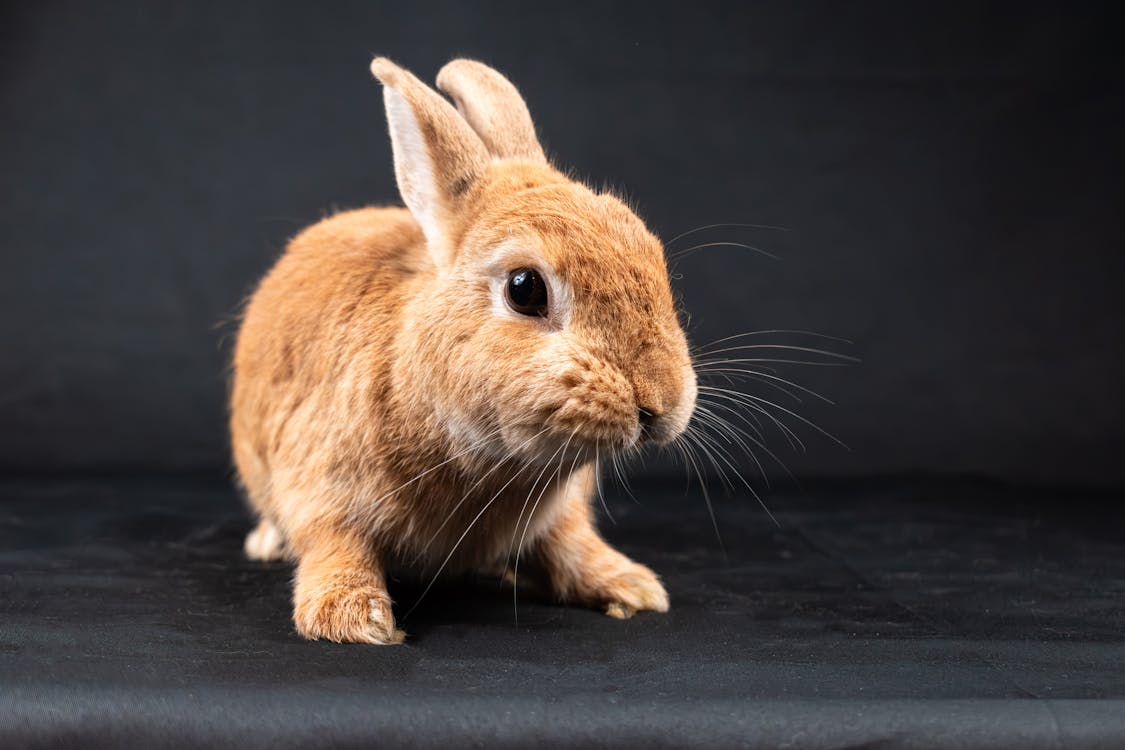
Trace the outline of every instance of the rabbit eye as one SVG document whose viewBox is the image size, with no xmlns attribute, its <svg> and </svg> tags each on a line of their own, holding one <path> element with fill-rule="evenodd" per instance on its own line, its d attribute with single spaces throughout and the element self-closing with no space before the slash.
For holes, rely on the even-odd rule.
<svg viewBox="0 0 1125 750">
<path fill-rule="evenodd" d="M 539 272 L 532 268 L 518 268 L 509 274 L 506 290 L 506 296 L 509 306 L 518 313 L 529 316 L 547 317 L 548 311 L 548 293 L 547 286 Z"/>
</svg>

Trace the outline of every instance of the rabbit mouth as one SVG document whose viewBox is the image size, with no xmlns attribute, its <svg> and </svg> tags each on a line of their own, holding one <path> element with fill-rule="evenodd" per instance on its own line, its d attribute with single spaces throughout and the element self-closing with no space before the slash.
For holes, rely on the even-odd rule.
<svg viewBox="0 0 1125 750">
<path fill-rule="evenodd" d="M 580 465 L 654 446 L 666 445 L 676 439 L 681 431 L 666 418 L 651 419 L 638 416 L 632 420 L 612 425 L 604 424 L 568 425 L 564 423 L 541 425 L 526 425 L 506 435 L 505 443 L 510 452 L 536 464 Z"/>
<path fill-rule="evenodd" d="M 525 409 L 498 415 L 502 424 L 504 450 L 510 455 L 521 456 L 532 462 L 549 462 L 564 459 L 579 463 L 671 443 L 685 431 L 695 408 L 696 385 L 693 377 L 684 380 L 680 391 L 672 398 L 641 400 L 632 387 L 615 389 L 591 387 L 580 381 L 565 384 L 570 387 Z"/>
</svg>

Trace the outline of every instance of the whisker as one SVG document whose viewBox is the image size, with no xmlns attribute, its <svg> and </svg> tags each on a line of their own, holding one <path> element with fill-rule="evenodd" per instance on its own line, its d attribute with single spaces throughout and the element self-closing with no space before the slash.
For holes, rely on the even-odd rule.
<svg viewBox="0 0 1125 750">
<path fill-rule="evenodd" d="M 851 345 L 855 342 L 847 339 L 812 331 L 796 329 L 766 329 L 746 332 L 724 337 L 714 341 L 699 346 L 698 350 L 702 351 L 714 346 L 736 339 L 764 335 L 780 334 L 809 336 Z M 692 352 L 698 349 L 693 347 Z"/>
<path fill-rule="evenodd" d="M 744 432 L 745 437 L 761 450 L 781 468 L 791 480 L 796 481 L 796 479 L 783 461 L 762 440 L 759 440 Z M 716 402 L 710 401 L 705 398 L 700 400 L 705 404 L 721 409 L 730 413 L 749 426 L 748 418 L 754 418 L 752 414 L 748 414 L 741 410 L 735 409 L 728 405 Z M 790 446 L 796 451 L 796 446 L 790 440 Z M 752 457 L 757 457 L 752 453 Z M 739 406 L 745 406 L 740 403 Z"/>
<path fill-rule="evenodd" d="M 712 428 L 721 434 L 727 432 L 736 436 L 734 442 L 727 436 L 728 445 L 738 445 L 757 463 L 756 456 L 737 435 L 736 428 L 713 412 L 709 412 Z M 733 455 L 717 442 L 717 438 L 710 436 L 705 432 L 700 432 L 699 438 L 705 439 L 707 443 L 733 463 Z M 769 486 L 769 480 L 763 470 L 762 474 L 767 486 Z M 733 493 L 734 489 L 733 485 L 728 488 Z M 758 463 L 759 471 L 761 468 Z"/>
<path fill-rule="evenodd" d="M 735 412 L 736 416 L 751 430 L 758 439 L 753 442 L 760 447 L 765 448 L 766 428 L 753 409 Z M 699 383 L 699 401 L 718 407 L 722 405 L 706 398 L 710 395 L 715 395 L 715 391 L 738 394 L 743 392 L 730 389 L 722 389 L 718 386 Z"/>
<path fill-rule="evenodd" d="M 788 228 L 779 226 L 747 223 L 736 223 L 724 222 L 704 225 L 684 232 L 677 235 L 665 243 L 667 247 L 684 237 L 706 230 L 718 228 L 747 228 L 787 232 Z"/>
<path fill-rule="evenodd" d="M 561 453 L 565 448 L 565 444 L 557 449 L 544 463 L 539 475 L 538 475 L 533 483 L 519 515 L 514 525 L 512 537 L 508 553 L 505 559 L 505 567 L 510 559 L 515 548 L 516 540 L 520 522 L 527 509 L 532 494 L 534 493 L 539 481 L 545 476 L 547 469 L 551 467 L 555 457 Z M 545 493 L 550 484 L 549 478 L 544 484 L 539 494 L 539 498 Z"/>
<path fill-rule="evenodd" d="M 457 540 L 416 602 L 404 616 L 404 620 L 417 608 L 437 580 L 475 524 L 502 493 L 510 485 L 521 475 L 522 470 L 515 472 L 484 505 L 470 522 Z M 546 427 L 541 433 L 546 432 Z M 525 464 L 525 468 L 530 464 Z"/>
<path fill-rule="evenodd" d="M 716 241 L 718 242 L 701 243 L 685 249 L 675 251 L 669 254 L 669 259 L 673 261 L 679 260 L 694 251 L 707 248 L 725 246 L 737 247 L 747 249 L 758 253 L 774 260 L 779 260 L 778 256 L 763 249 L 746 243 L 727 241 Z"/>
<path fill-rule="evenodd" d="M 834 401 L 813 390 L 787 379 L 771 374 L 748 368 L 709 368 L 701 374 L 709 374 L 723 373 L 728 381 L 737 374 L 755 380 L 767 379 L 771 381 L 777 381 L 831 405 L 835 405 Z"/>
<path fill-rule="evenodd" d="M 743 344 L 735 346 L 727 347 L 716 350 L 710 350 L 700 355 L 708 357 L 726 352 L 762 349 L 797 351 L 816 354 L 838 360 L 858 364 L 861 360 L 856 357 L 818 348 L 784 344 Z"/>
<path fill-rule="evenodd" d="M 518 628 L 518 572 L 521 555 L 527 533 L 537 508 L 545 493 L 541 492 L 531 510 L 526 521 L 516 550 L 515 563 L 513 567 L 513 597 L 514 619 Z M 565 452 L 571 441 L 578 431 L 577 427 L 567 439 L 560 452 L 558 468 L 555 473 L 556 481 L 561 480 L 562 463 L 565 459 Z M 579 456 L 576 454 L 575 462 Z"/>
<path fill-rule="evenodd" d="M 723 452 L 716 451 L 718 458 L 726 463 L 734 474 L 743 484 L 757 501 L 776 526 L 780 528 L 781 526 L 777 519 L 768 508 L 758 493 L 724 454 Z"/>
<path fill-rule="evenodd" d="M 810 420 L 782 406 L 763 398 L 749 394 L 735 392 L 740 396 L 762 405 L 771 406 L 797 419 L 847 450 L 851 449 L 841 440 Z M 769 412 L 761 408 L 761 413 L 767 413 Z"/>
<path fill-rule="evenodd" d="M 728 384 L 733 386 L 736 382 L 755 381 L 780 392 L 798 403 L 804 403 L 803 399 L 796 393 L 784 385 L 773 382 L 766 377 L 761 376 L 753 370 L 745 369 L 735 372 L 733 367 L 724 371 L 720 369 L 710 369 L 696 375 L 705 376 L 718 376 Z"/>
<path fill-rule="evenodd" d="M 448 513 L 443 521 L 415 556 L 415 564 L 419 564 L 441 532 L 476 488 L 480 486 L 493 472 L 505 465 L 508 461 L 501 461 L 496 463 L 479 477 L 474 483 L 470 485 L 461 498 Z M 544 427 L 541 431 L 524 441 L 513 453 L 517 453 L 533 441 L 548 431 L 549 427 Z M 527 461 L 514 476 L 518 476 L 527 465 Z"/>
<path fill-rule="evenodd" d="M 595 442 L 595 458 L 594 465 L 596 494 L 600 501 L 602 508 L 611 522 L 616 526 L 616 521 L 610 511 L 606 502 L 600 477 L 601 472 L 600 453 L 600 440 Z"/>
<path fill-rule="evenodd" d="M 686 497 L 690 490 L 692 477 L 690 464 L 688 462 L 686 452 L 683 443 L 684 437 L 682 433 L 674 438 L 669 447 L 670 449 L 674 449 L 674 455 L 680 460 L 684 467 L 685 473 L 685 477 L 684 496 Z"/>
<path fill-rule="evenodd" d="M 717 398 L 721 398 L 763 415 L 772 422 L 777 429 L 784 435 L 792 450 L 799 450 L 806 453 L 806 447 L 798 435 L 782 421 L 760 405 L 752 401 L 745 400 L 751 398 L 746 394 L 732 390 L 727 393 L 712 392 L 711 387 L 703 386 L 700 390 Z M 715 402 L 710 402 L 715 406 L 735 414 L 743 413 L 732 408 L 728 405 Z M 709 390 L 703 391 L 704 387 Z"/>
<path fill-rule="evenodd" d="M 736 445 L 749 455 L 753 456 L 752 450 L 735 428 L 724 420 L 720 418 L 712 411 L 705 406 L 697 405 L 698 416 L 703 424 L 711 427 L 729 444 Z"/>
<path fill-rule="evenodd" d="M 490 440 L 501 432 L 503 428 L 497 428 L 483 437 L 468 448 L 461 451 L 433 466 L 421 472 L 409 480 L 381 496 L 371 503 L 372 505 L 377 504 L 387 499 L 408 486 L 418 481 L 425 476 L 457 459 L 462 457 L 481 448 Z"/>
<path fill-rule="evenodd" d="M 709 461 L 714 468 L 724 489 L 725 493 L 729 496 L 735 492 L 734 484 L 730 480 L 726 473 L 711 454 L 711 451 L 715 449 L 716 443 L 711 440 L 706 440 L 706 432 L 702 430 L 694 430 L 693 438 L 704 457 Z M 709 444 L 713 448 L 708 448 Z"/>
<path fill-rule="evenodd" d="M 683 433 L 684 437 L 685 456 L 689 459 L 699 479 L 699 484 L 712 524 L 720 551 L 724 559 L 727 559 L 726 549 L 719 531 L 718 524 L 709 492 L 692 443 L 694 431 L 689 429 Z"/>
<path fill-rule="evenodd" d="M 770 487 L 770 476 L 758 455 L 759 449 L 792 479 L 797 481 L 787 466 L 765 443 L 765 429 L 762 420 L 768 420 L 794 450 L 807 451 L 804 441 L 779 415 L 788 415 L 847 449 L 842 441 L 804 416 L 771 400 L 738 390 L 735 383 L 753 381 L 779 391 L 798 403 L 804 403 L 803 395 L 830 404 L 835 403 L 825 396 L 782 376 L 776 366 L 793 365 L 840 367 L 859 362 L 859 358 L 829 349 L 804 344 L 800 341 L 785 343 L 745 340 L 772 335 L 807 337 L 849 345 L 851 340 L 812 331 L 793 329 L 769 329 L 734 334 L 690 349 L 692 361 L 690 365 L 700 380 L 694 422 L 672 444 L 682 459 L 689 477 L 693 469 L 699 480 L 717 534 L 717 526 L 705 479 L 702 460 L 709 462 L 723 487 L 733 490 L 728 471 L 755 498 L 774 524 L 780 527 L 780 523 L 739 467 L 746 461 L 737 458 L 739 451 L 749 457 L 766 487 Z M 705 243 L 676 253 L 673 257 L 713 244 Z M 730 387 L 714 384 L 713 380 L 725 381 Z M 801 359 L 797 355 L 814 355 Z"/>
<path fill-rule="evenodd" d="M 622 488 L 634 503 L 640 504 L 632 490 L 627 478 L 627 475 L 621 466 L 619 456 L 615 453 L 611 453 L 610 458 L 615 477 Z"/>
<path fill-rule="evenodd" d="M 774 358 L 732 358 L 712 361 L 704 360 L 695 363 L 696 368 L 712 365 L 752 363 L 768 363 L 831 367 L 848 367 L 853 362 L 828 362 Z"/>
<path fill-rule="evenodd" d="M 767 489 L 771 486 L 769 478 L 757 456 L 752 449 L 745 441 L 743 437 L 747 438 L 757 444 L 761 444 L 743 430 L 721 418 L 721 417 L 705 407 L 696 407 L 702 408 L 707 415 L 715 422 L 734 435 L 736 442 L 739 446 L 752 460 L 755 464 L 766 485 Z"/>
</svg>

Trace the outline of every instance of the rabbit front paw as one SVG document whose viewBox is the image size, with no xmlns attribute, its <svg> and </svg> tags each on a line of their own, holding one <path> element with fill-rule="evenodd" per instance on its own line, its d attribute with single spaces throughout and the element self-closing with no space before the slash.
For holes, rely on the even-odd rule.
<svg viewBox="0 0 1125 750">
<path fill-rule="evenodd" d="M 594 599 L 603 603 L 605 614 L 618 619 L 626 619 L 631 617 L 638 611 L 646 611 L 667 612 L 669 608 L 669 597 L 663 585 L 655 573 L 644 565 L 633 563 L 630 567 L 598 584 L 592 593 Z"/>
<path fill-rule="evenodd" d="M 336 588 L 323 591 L 297 604 L 294 614 L 294 621 L 299 634 L 310 640 L 323 639 L 343 643 L 363 643 L 380 645 L 404 643 L 406 632 L 396 628 L 390 599 L 384 591 L 371 587 L 367 588 Z"/>
</svg>

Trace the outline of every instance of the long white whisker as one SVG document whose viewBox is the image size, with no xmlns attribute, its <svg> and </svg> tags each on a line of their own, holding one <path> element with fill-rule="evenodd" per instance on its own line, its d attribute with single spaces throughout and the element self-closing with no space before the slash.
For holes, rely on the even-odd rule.
<svg viewBox="0 0 1125 750">
<path fill-rule="evenodd" d="M 752 460 L 755 464 L 766 485 L 767 489 L 771 486 L 769 478 L 757 456 L 749 445 L 745 442 L 744 437 L 749 439 L 755 443 L 760 444 L 754 438 L 743 430 L 723 419 L 717 414 L 711 411 L 704 406 L 700 406 L 710 418 L 733 436 L 737 444 Z"/>
<path fill-rule="evenodd" d="M 735 475 L 743 484 L 758 502 L 769 517 L 775 524 L 780 529 L 780 524 L 759 495 L 733 464 L 726 456 L 724 452 L 721 451 L 716 448 L 716 452 L 718 459 L 724 461 Z"/>
<path fill-rule="evenodd" d="M 418 599 L 408 612 L 404 616 L 403 620 L 412 613 L 426 596 L 452 558 L 463 541 L 477 522 L 507 487 L 513 483 L 523 471 L 516 471 L 484 505 L 467 526 L 455 543 Z"/>
<path fill-rule="evenodd" d="M 564 449 L 566 445 L 561 445 L 544 463 L 539 475 L 538 475 L 533 483 L 513 528 L 513 532 L 508 553 L 505 559 L 505 567 L 510 559 L 515 548 L 516 540 L 520 522 L 527 509 L 531 497 L 534 493 L 539 481 L 544 477 L 548 469 L 553 464 L 555 457 L 561 453 Z M 550 484 L 550 479 L 544 482 L 538 497 L 542 497 Z"/>
<path fill-rule="evenodd" d="M 796 351 L 816 354 L 838 360 L 854 363 L 859 363 L 861 360 L 853 356 L 814 347 L 785 344 L 745 344 L 741 345 L 725 347 L 696 354 L 701 357 L 707 357 L 728 352 L 764 349 L 769 350 L 781 350 Z"/>
<path fill-rule="evenodd" d="M 717 444 L 714 440 L 707 439 L 707 433 L 701 429 L 693 430 L 692 436 L 695 441 L 697 447 L 705 458 L 710 461 L 716 472 L 724 488 L 725 493 L 729 496 L 735 492 L 735 487 L 720 464 L 717 461 L 712 454 L 713 451 L 718 449 Z"/>
<path fill-rule="evenodd" d="M 502 428 L 497 428 L 480 439 L 465 449 L 456 453 L 452 456 L 421 472 L 412 478 L 374 500 L 370 504 L 375 505 L 394 495 L 406 487 L 418 481 L 429 474 L 457 459 L 475 451 L 486 445 L 488 441 L 500 433 Z"/>
<path fill-rule="evenodd" d="M 719 531 L 717 519 L 704 476 L 695 452 L 695 448 L 691 444 L 692 439 L 698 439 L 691 429 L 684 432 L 685 440 L 684 447 L 686 456 L 695 470 L 699 483 L 712 524 L 720 551 L 724 559 L 727 559 L 726 549 Z"/>
<path fill-rule="evenodd" d="M 441 532 L 476 488 L 480 486 L 492 473 L 508 462 L 499 461 L 486 471 L 474 482 L 468 487 L 460 499 L 448 513 L 443 521 L 415 556 L 415 564 L 419 564 Z M 536 439 L 544 434 L 550 428 L 544 427 L 541 431 L 532 436 L 519 445 L 512 454 L 516 454 Z M 523 465 L 514 476 L 518 476 L 527 465 L 526 460 Z"/>
<path fill-rule="evenodd" d="M 665 243 L 667 247 L 684 237 L 706 230 L 718 228 L 747 228 L 787 232 L 789 230 L 785 227 L 761 224 L 724 222 L 726 223 L 717 223 L 700 226 L 677 235 Z"/>
<path fill-rule="evenodd" d="M 720 241 L 718 242 L 701 243 L 685 249 L 675 251 L 669 254 L 670 260 L 677 260 L 696 250 L 703 249 L 711 247 L 726 246 L 738 247 L 751 250 L 774 260 L 779 260 L 778 256 L 761 248 L 744 243 L 727 241 Z"/>
<path fill-rule="evenodd" d="M 544 493 L 541 492 L 527 517 L 516 551 L 515 563 L 513 567 L 513 597 L 514 619 L 518 628 L 518 572 L 521 555 L 527 533 L 535 513 Z M 565 459 L 565 452 L 571 441 L 578 431 L 577 427 L 567 439 L 559 455 L 559 464 L 555 474 L 556 481 L 561 480 L 562 463 Z M 557 485 L 556 490 L 560 489 Z M 575 459 L 577 460 L 577 453 Z"/>
<path fill-rule="evenodd" d="M 806 446 L 797 434 L 783 422 L 770 412 L 750 399 L 749 395 L 735 391 L 730 391 L 729 395 L 709 390 L 704 392 L 713 397 L 723 399 L 723 401 L 731 402 L 764 416 L 772 422 L 775 426 L 785 437 L 792 450 L 799 450 L 806 453 Z M 713 406 L 741 416 L 742 413 L 728 405 L 717 401 L 710 401 Z"/>
<path fill-rule="evenodd" d="M 729 444 L 735 445 L 753 457 L 752 450 L 736 429 L 705 406 L 697 403 L 697 410 L 701 423 L 712 428 L 717 434 Z"/>
<path fill-rule="evenodd" d="M 710 461 L 720 476 L 728 496 L 734 494 L 737 489 L 716 457 L 720 453 L 729 457 L 729 453 L 719 441 L 719 440 L 704 430 L 699 430 L 695 437 L 706 458 Z"/>
<path fill-rule="evenodd" d="M 803 399 L 795 392 L 786 386 L 772 381 L 748 369 L 739 371 L 737 375 L 733 371 L 721 372 L 717 369 L 709 369 L 697 372 L 697 376 L 718 376 L 732 386 L 737 382 L 754 381 L 780 392 L 798 403 L 804 403 Z"/>
<path fill-rule="evenodd" d="M 754 443 L 765 450 L 766 428 L 753 409 L 746 410 L 741 411 L 727 410 L 735 414 L 743 424 L 752 431 L 757 438 Z M 724 405 L 714 400 L 718 395 L 715 391 L 718 387 L 701 384 L 698 393 L 701 402 L 721 409 Z M 726 389 L 728 393 L 741 395 L 741 391 Z M 791 448 L 795 448 L 795 444 L 786 436 Z M 740 407 L 745 405 L 739 402 Z"/>
<path fill-rule="evenodd" d="M 712 361 L 704 360 L 693 363 L 694 367 L 698 370 L 709 365 L 717 365 L 751 363 L 767 363 L 786 364 L 827 367 L 848 367 L 852 362 L 833 361 L 829 362 L 775 358 L 761 357 L 757 358 L 731 358 Z"/>
<path fill-rule="evenodd" d="M 682 433 L 674 438 L 669 447 L 674 450 L 673 454 L 683 463 L 685 471 L 685 497 L 690 488 L 690 484 L 691 478 L 690 469 L 687 464 L 682 443 L 683 438 Z"/>
<path fill-rule="evenodd" d="M 634 503 L 640 504 L 630 487 L 626 474 L 621 465 L 617 453 L 610 453 L 611 462 L 615 477 L 622 488 Z"/>
<path fill-rule="evenodd" d="M 701 372 L 697 370 L 697 374 L 729 373 L 733 375 L 740 373 L 744 376 L 754 380 L 766 379 L 779 382 L 831 405 L 835 405 L 835 402 L 819 393 L 785 378 L 775 375 L 748 368 L 708 368 Z"/>
<path fill-rule="evenodd" d="M 765 329 L 754 331 L 745 332 L 724 337 L 708 343 L 692 348 L 692 352 L 703 352 L 714 346 L 736 339 L 757 336 L 778 334 L 807 336 L 840 342 L 851 346 L 854 342 L 848 339 L 838 337 L 807 330 L 791 329 Z"/>
<path fill-rule="evenodd" d="M 599 500 L 604 511 L 611 522 L 616 526 L 616 521 L 608 507 L 604 494 L 602 484 L 600 478 L 601 471 L 600 450 L 600 440 L 595 442 L 595 457 L 594 466 L 596 493 Z"/>
<path fill-rule="evenodd" d="M 761 450 L 781 468 L 791 480 L 796 481 L 796 479 L 786 465 L 764 442 L 764 438 L 760 440 L 747 433 L 743 432 L 746 438 Z M 699 400 L 704 404 L 724 410 L 733 415 L 748 426 L 753 427 L 748 420 L 752 418 L 756 420 L 752 413 L 747 413 L 742 410 L 735 409 L 728 405 L 708 400 L 706 395 Z M 789 439 L 790 446 L 796 451 L 796 445 Z M 783 435 L 788 438 L 788 433 L 783 431 Z M 738 406 L 746 406 L 739 402 Z M 756 455 L 750 455 L 756 459 Z"/>
<path fill-rule="evenodd" d="M 851 449 L 841 440 L 806 418 L 786 408 L 768 400 L 751 394 L 740 393 L 739 395 L 754 402 L 775 408 L 797 419 L 847 450 Z M 760 412 L 768 414 L 766 410 L 760 408 Z"/>
</svg>

